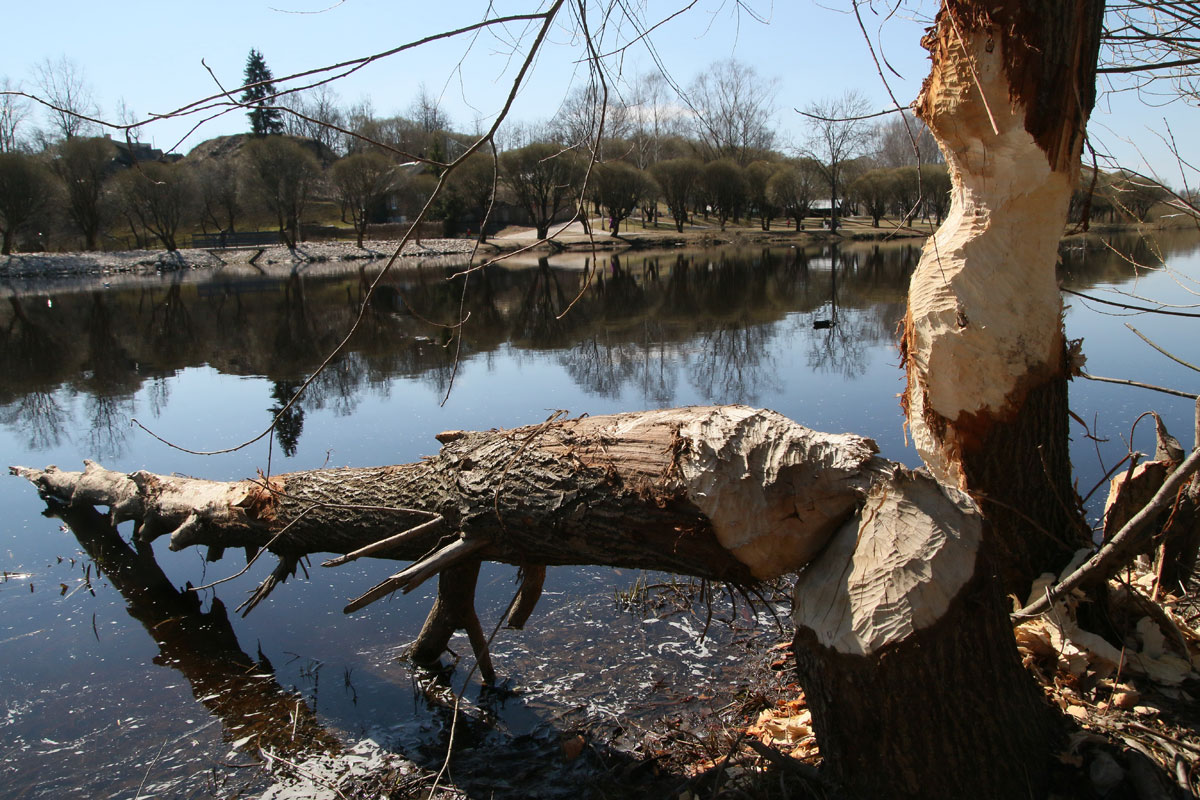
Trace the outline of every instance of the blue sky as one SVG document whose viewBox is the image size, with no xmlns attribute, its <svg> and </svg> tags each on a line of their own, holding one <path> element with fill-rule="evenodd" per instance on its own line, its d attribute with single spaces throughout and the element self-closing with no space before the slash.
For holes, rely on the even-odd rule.
<svg viewBox="0 0 1200 800">
<path fill-rule="evenodd" d="M 106 118 L 115 120 L 120 102 L 139 116 L 162 113 L 219 91 L 203 60 L 227 89 L 240 84 L 247 53 L 252 47 L 261 50 L 276 77 L 385 50 L 433 33 L 480 20 L 489 4 L 472 0 L 421 2 L 377 0 L 168 0 L 127 0 L 119 5 L 4 0 L 8 36 L 0 60 L 0 76 L 33 87 L 35 64 L 66 56 L 82 69 Z M 746 4 L 769 22 L 761 24 L 732 0 L 698 0 L 689 11 L 663 24 L 650 37 L 663 64 L 682 86 L 716 60 L 733 57 L 753 67 L 761 77 L 778 79 L 777 128 L 785 140 L 802 140 L 806 124 L 793 110 L 855 88 L 880 110 L 891 103 L 847 0 L 750 0 Z M 474 40 L 464 60 L 465 38 L 390 57 L 334 85 L 346 106 L 368 97 L 379 116 L 404 112 L 423 85 L 440 100 L 458 129 L 469 131 L 496 112 L 519 60 L 511 54 L 528 46 L 533 33 L 514 24 L 500 35 L 484 34 Z M 1114 94 L 1099 104 L 1091 129 L 1098 146 L 1138 169 L 1146 158 L 1168 183 L 1180 182 L 1159 139 L 1148 131 L 1167 116 L 1179 142 L 1200 141 L 1192 110 L 1180 105 L 1151 109 L 1129 94 Z M 931 6 L 919 1 L 886 20 L 864 7 L 863 18 L 874 45 L 900 77 L 887 70 L 888 81 L 902 104 L 914 99 L 929 63 L 919 43 Z M 564 15 L 513 110 L 515 119 L 537 121 L 552 117 L 574 80 L 580 79 L 581 44 L 570 30 L 571 18 Z M 183 152 L 206 138 L 246 130 L 245 114 L 236 112 L 208 123 L 179 146 Z M 147 128 L 141 138 L 167 148 L 184 136 L 193 122 L 159 121 Z M 643 44 L 633 44 L 617 64 L 628 80 L 655 68 Z M 626 5 L 643 8 L 646 20 L 658 21 L 688 4 L 686 0 L 626 0 Z M 539 7 L 537 0 L 495 0 L 496 14 L 526 13 Z"/>
</svg>

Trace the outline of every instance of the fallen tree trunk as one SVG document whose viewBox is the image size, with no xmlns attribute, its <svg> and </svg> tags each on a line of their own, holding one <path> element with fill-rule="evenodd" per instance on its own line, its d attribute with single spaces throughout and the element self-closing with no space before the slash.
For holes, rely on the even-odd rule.
<svg viewBox="0 0 1200 800">
<path fill-rule="evenodd" d="M 380 557 L 428 561 L 452 547 L 460 554 L 441 567 L 470 556 L 520 565 L 595 564 L 662 570 L 741 583 L 776 577 L 803 565 L 856 509 L 880 464 L 874 443 L 859 436 L 820 434 L 773 413 L 734 406 L 689 408 L 554 421 L 518 429 L 443 433 L 441 453 L 418 463 L 374 468 L 315 470 L 226 483 L 140 472 L 116 473 L 89 462 L 83 472 L 10 468 L 35 483 L 42 494 L 72 505 L 108 505 L 112 522 L 135 521 L 135 538 L 145 543 L 168 534 L 172 550 L 189 546 L 265 548 L 288 559 L 315 552 L 354 553 L 387 539 L 386 546 L 364 553 Z"/>
<path fill-rule="evenodd" d="M 1016 657 L 1005 611 L 991 592 L 981 551 L 985 524 L 967 495 L 877 456 L 872 442 L 857 436 L 820 434 L 769 411 L 726 405 L 548 422 L 514 430 L 444 433 L 441 453 L 417 464 L 361 470 L 320 470 L 224 484 L 144 473 L 124 475 L 91 464 L 81 473 L 13 467 L 45 495 L 72 506 L 108 505 L 114 520 L 134 519 L 141 539 L 169 533 L 173 549 L 189 545 L 265 547 L 279 555 L 283 578 L 303 553 L 328 551 L 417 561 L 348 606 L 349 610 L 439 574 L 439 595 L 413 652 L 421 663 L 437 660 L 455 629 L 466 628 L 486 680 L 493 675 L 485 641 L 472 607 L 475 577 L 482 558 L 521 564 L 525 578 L 509 621 L 523 624 L 540 589 L 542 565 L 580 563 L 643 567 L 747 584 L 800 570 L 795 593 L 798 659 L 831 775 L 855 793 L 896 785 L 900 794 L 950 796 L 1012 788 L 1011 774 L 1000 768 L 983 773 L 968 767 L 999 752 L 1030 763 L 1052 752 L 1046 741 L 1056 733 L 1051 715 L 1039 713 L 1041 697 Z M 872 720 L 871 731 L 905 721 L 911 740 L 881 735 L 866 747 L 853 731 Z M 1011 707 L 984 729 L 960 710 Z M 888 754 L 869 782 L 854 777 L 872 752 Z M 953 741 L 958 760 L 946 771 L 947 741 Z M 278 568 L 267 589 L 282 579 Z"/>
<path fill-rule="evenodd" d="M 464 567 L 466 579 L 447 580 L 413 652 L 423 664 L 442 652 L 455 628 L 474 629 L 472 565 L 489 559 L 523 566 L 527 579 L 509 622 L 518 627 L 528 617 L 540 591 L 540 574 L 546 565 L 593 564 L 660 570 L 747 585 L 798 569 L 818 552 L 836 529 L 857 511 L 872 483 L 891 468 L 868 438 L 817 433 L 774 413 L 734 406 L 689 408 L 547 422 L 513 430 L 442 433 L 440 454 L 417 463 L 376 468 L 316 470 L 226 483 L 140 472 L 121 474 L 88 462 L 83 472 L 10 468 L 35 483 L 42 495 L 72 506 L 108 506 L 113 525 L 132 519 L 140 543 L 167 535 L 172 549 L 202 544 L 214 559 L 230 546 L 277 554 L 280 564 L 243 606 L 249 611 L 294 572 L 302 556 L 318 552 L 346 553 L 328 566 L 366 555 L 416 562 L 346 605 L 352 612 L 398 589 L 408 592 L 433 576 Z M 489 660 L 478 635 L 471 637 L 481 664 Z"/>
</svg>

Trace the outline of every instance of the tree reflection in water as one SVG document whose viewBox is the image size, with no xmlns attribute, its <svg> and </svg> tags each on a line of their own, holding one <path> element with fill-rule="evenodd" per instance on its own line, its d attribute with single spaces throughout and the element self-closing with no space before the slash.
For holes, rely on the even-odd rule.
<svg viewBox="0 0 1200 800">
<path fill-rule="evenodd" d="M 194 698 L 221 721 L 225 742 L 239 742 L 251 754 L 262 746 L 289 757 L 312 751 L 334 752 L 342 748 L 337 739 L 323 728 L 308 703 L 276 682 L 271 664 L 261 657 L 254 659 L 242 650 L 222 603 L 214 598 L 208 611 L 204 611 L 197 593 L 176 589 L 154 558 L 149 544 L 136 548 L 127 543 L 103 515 L 90 508 L 52 507 L 53 513 L 66 521 L 81 547 L 126 601 L 126 611 L 147 630 L 159 649 L 153 663 L 177 670 L 188 681 Z"/>
<path fill-rule="evenodd" d="M 286 456 L 297 451 L 307 415 L 320 408 L 350 416 L 370 394 L 387 396 L 397 379 L 417 379 L 441 396 L 455 371 L 477 365 L 502 386 L 511 352 L 546 355 L 582 393 L 635 406 L 667 406 L 684 402 L 758 402 L 783 390 L 782 369 L 794 373 L 792 354 L 811 372 L 858 379 L 878 345 L 893 342 L 909 273 L 920 246 L 902 242 L 844 245 L 837 249 L 758 248 L 603 255 L 598 262 L 558 266 L 545 257 L 531 267 L 502 267 L 461 275 L 461 267 L 433 265 L 395 271 L 383 279 L 350 342 L 282 421 L 280 440 Z M 12 293 L 0 313 L 1 420 L 37 448 L 55 446 L 65 430 L 84 430 L 88 455 L 109 457 L 124 448 L 135 397 L 149 385 L 149 406 L 139 413 L 160 414 L 175 374 L 204 364 L 226 375 L 264 377 L 272 414 L 343 338 L 358 316 L 374 267 L 357 267 L 347 274 L 313 275 L 306 265 L 277 277 L 190 276 L 193 281 L 152 279 L 149 287 L 72 292 L 66 285 L 52 295 Z M 1129 275 L 1134 268 L 1121 258 L 1091 251 L 1086 270 Z M 1068 252 L 1064 262 L 1073 273 L 1085 268 Z"/>
</svg>

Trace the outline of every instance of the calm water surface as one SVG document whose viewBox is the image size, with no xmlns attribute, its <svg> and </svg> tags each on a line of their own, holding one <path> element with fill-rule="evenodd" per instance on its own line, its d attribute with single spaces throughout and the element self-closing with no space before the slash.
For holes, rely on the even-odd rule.
<svg viewBox="0 0 1200 800">
<path fill-rule="evenodd" d="M 465 285 L 443 264 L 402 271 L 386 278 L 344 354 L 321 375 L 274 440 L 230 454 L 205 458 L 172 450 L 130 423 L 133 419 L 183 448 L 220 449 L 253 437 L 349 329 L 365 291 L 364 273 L 307 267 L 282 277 L 184 273 L 126 282 L 9 283 L 0 313 L 0 449 L 5 464 L 75 468 L 87 457 L 122 471 L 146 469 L 224 479 L 332 465 L 403 463 L 436 451 L 435 433 L 450 428 L 508 427 L 542 421 L 556 409 L 588 414 L 701 403 L 741 402 L 770 407 L 810 427 L 871 435 L 888 457 L 918 463 L 903 439 L 897 396 L 903 386 L 894 339 L 916 246 L 899 243 L 812 250 L 701 251 L 604 258 L 586 289 L 581 265 L 546 262 L 473 274 Z M 27 483 L 11 477 L 0 482 L 0 562 L 0 797 L 224 796 L 262 784 L 257 771 L 228 766 L 249 763 L 260 744 L 290 757 L 367 738 L 423 764 L 439 764 L 448 718 L 398 656 L 421 626 L 431 595 L 422 591 L 343 617 L 343 602 L 395 570 L 391 562 L 362 562 L 291 581 L 244 620 L 231 611 L 272 567 L 265 562 L 198 598 L 177 589 L 231 575 L 244 565 L 240 554 L 207 564 L 201 552 L 138 554 L 96 520 L 52 518 Z M 499 787 L 522 776 L 489 774 L 490 754 L 553 747 L 561 730 L 621 717 L 650 720 L 704 699 L 755 638 L 775 635 L 726 602 L 716 614 L 737 624 L 699 642 L 703 618 L 620 609 L 613 596 L 639 576 L 610 568 L 551 569 L 545 597 L 527 632 L 502 631 L 495 644 L 496 665 L 514 695 L 468 697 L 495 720 L 454 777 Z M 1068 295 L 1067 335 L 1084 338 L 1090 372 L 1197 390 L 1196 375 L 1147 348 L 1121 323 L 1128 323 L 1186 360 L 1198 361 L 1194 318 L 1146 316 Z M 1171 270 L 1138 268 L 1103 247 L 1064 249 L 1064 286 L 1126 304 L 1194 303 L 1200 266 L 1195 235 L 1152 241 L 1117 239 L 1116 248 L 1149 265 L 1160 254 Z M 1133 418 L 1154 407 L 1183 442 L 1191 443 L 1191 402 L 1122 387 L 1076 382 L 1071 407 L 1104 444 L 1073 428 L 1074 456 L 1083 493 L 1123 454 Z M 486 628 L 500 615 L 512 594 L 512 568 L 486 568 L 478 600 Z M 1152 426 L 1141 424 L 1134 444 L 1152 452 Z M 444 327 L 469 313 L 461 343 Z"/>
</svg>

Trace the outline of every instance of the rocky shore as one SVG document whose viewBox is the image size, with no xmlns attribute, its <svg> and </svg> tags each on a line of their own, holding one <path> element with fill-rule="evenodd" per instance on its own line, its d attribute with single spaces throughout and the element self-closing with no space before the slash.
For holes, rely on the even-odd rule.
<svg viewBox="0 0 1200 800">
<path fill-rule="evenodd" d="M 177 251 L 151 250 L 14 254 L 0 258 L 0 277 L 63 277 L 155 273 L 240 266 L 266 271 L 283 266 L 291 268 L 299 264 L 385 259 L 391 257 L 399 245 L 398 241 L 378 240 L 366 242 L 360 249 L 354 242 L 340 241 L 302 243 L 293 250 L 282 245 L 219 249 L 181 249 Z M 476 242 L 466 239 L 424 239 L 419 243 L 409 242 L 400 256 L 406 259 L 467 258 L 472 254 Z"/>
</svg>

